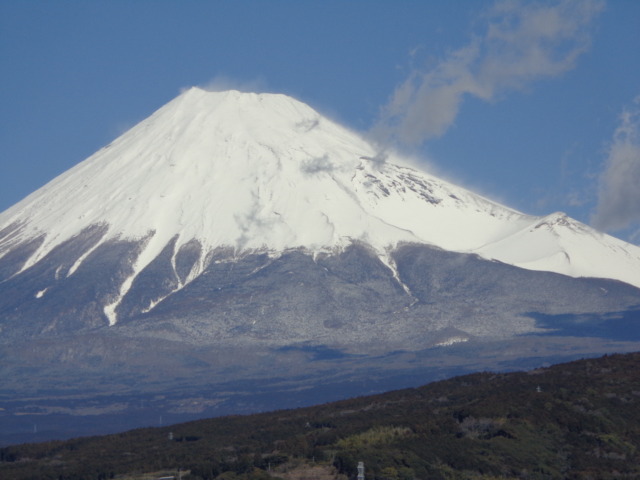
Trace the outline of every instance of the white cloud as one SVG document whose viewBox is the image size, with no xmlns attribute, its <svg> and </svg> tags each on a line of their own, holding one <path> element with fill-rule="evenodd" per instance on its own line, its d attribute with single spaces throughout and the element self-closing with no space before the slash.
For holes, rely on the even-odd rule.
<svg viewBox="0 0 640 480">
<path fill-rule="evenodd" d="M 213 92 L 218 92 L 230 90 L 237 90 L 243 92 L 253 92 L 258 93 L 266 91 L 266 81 L 262 78 L 258 78 L 251 80 L 239 80 L 223 75 L 218 75 L 209 81 L 199 86 L 202 89 Z"/>
<path fill-rule="evenodd" d="M 526 89 L 532 82 L 545 77 L 554 77 L 574 68 L 577 58 L 590 47 L 590 24 L 603 7 L 602 0 L 562 0 L 558 2 L 531 3 L 512 0 L 500 0 L 482 16 L 483 34 L 473 37 L 469 44 L 455 51 L 429 71 L 414 71 L 406 81 L 397 87 L 389 102 L 383 107 L 379 122 L 374 128 L 374 135 L 403 144 L 418 145 L 429 139 L 443 135 L 454 122 L 466 95 L 471 95 L 486 101 L 492 101 L 509 91 Z"/>
<path fill-rule="evenodd" d="M 615 131 L 605 164 L 604 170 L 601 176 L 596 209 L 592 219 L 593 225 L 597 228 L 610 231 L 620 230 L 640 224 L 640 96 L 638 96 L 630 107 L 625 109 L 620 117 L 620 123 Z"/>
<path fill-rule="evenodd" d="M 329 173 L 335 170 L 335 165 L 332 164 L 328 154 L 320 157 L 310 158 L 302 162 L 300 168 L 303 173 L 307 174 L 312 175 L 320 173 Z"/>
</svg>

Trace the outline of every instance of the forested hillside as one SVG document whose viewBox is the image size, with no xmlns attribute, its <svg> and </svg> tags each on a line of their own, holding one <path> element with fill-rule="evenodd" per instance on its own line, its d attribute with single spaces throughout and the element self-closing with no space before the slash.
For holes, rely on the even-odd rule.
<svg viewBox="0 0 640 480">
<path fill-rule="evenodd" d="M 482 372 L 418 387 L 296 410 L 204 420 L 160 428 L 147 428 L 109 436 L 14 446 L 0 449 L 0 479 L 98 479 L 115 478 L 138 479 L 173 475 L 187 479 L 236 479 L 356 477 L 358 461 L 364 462 L 367 480 L 528 478 L 533 479 L 597 479 L 640 478 L 640 353 L 583 360 L 527 372 L 499 374 Z"/>
</svg>

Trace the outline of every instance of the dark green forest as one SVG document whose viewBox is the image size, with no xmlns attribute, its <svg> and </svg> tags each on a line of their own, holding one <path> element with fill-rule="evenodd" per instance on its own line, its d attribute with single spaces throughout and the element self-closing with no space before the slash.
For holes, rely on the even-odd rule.
<svg viewBox="0 0 640 480">
<path fill-rule="evenodd" d="M 609 479 L 640 478 L 640 353 L 581 360 L 527 372 L 473 374 L 408 389 L 300 409 L 210 419 L 159 428 L 147 428 L 106 436 L 12 446 L 0 449 L 0 479 L 144 479 L 172 475 L 176 478 L 236 480 L 267 479 L 356 478 L 358 461 L 364 462 L 366 480 L 457 479 L 523 478 L 528 479 Z"/>
</svg>

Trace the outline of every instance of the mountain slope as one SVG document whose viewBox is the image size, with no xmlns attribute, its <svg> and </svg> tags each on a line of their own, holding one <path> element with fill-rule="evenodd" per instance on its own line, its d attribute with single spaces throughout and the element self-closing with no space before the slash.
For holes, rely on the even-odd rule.
<svg viewBox="0 0 640 480">
<path fill-rule="evenodd" d="M 310 398 L 338 399 L 367 383 L 373 392 L 482 368 L 533 367 L 560 356 L 564 359 L 639 349 L 640 259 L 638 248 L 597 232 L 560 214 L 542 218 L 527 216 L 413 168 L 395 154 L 385 158 L 361 138 L 291 98 L 280 95 L 206 91 L 191 88 L 112 143 L 0 215 L 0 378 L 0 395 L 6 438 L 31 438 L 23 423 L 35 414 L 39 425 L 55 425 L 57 412 L 72 414 L 71 432 L 89 409 L 112 428 L 111 411 L 130 427 L 146 423 L 140 405 L 154 405 L 153 413 L 214 415 L 309 403 Z M 213 396 L 201 402 L 202 390 Z"/>
<path fill-rule="evenodd" d="M 605 270 L 608 276 L 636 286 L 638 270 L 637 259 L 638 247 L 597 231 L 560 213 L 555 213 L 534 221 L 521 230 L 480 248 L 475 251 L 485 258 L 493 258 L 509 264 L 532 270 L 552 271 L 576 277 L 600 277 Z"/>
<path fill-rule="evenodd" d="M 10 274 L 29 269 L 66 241 L 88 229 L 104 233 L 55 275 L 71 277 L 92 252 L 109 241 L 119 239 L 141 242 L 132 264 L 132 270 L 104 311 L 112 324 L 118 321 L 114 312 L 137 275 L 171 243 L 174 263 L 184 245 L 199 245 L 198 258 L 175 286 L 179 289 L 201 273 L 214 249 L 229 248 L 236 254 L 255 251 L 277 252 L 302 247 L 313 253 L 345 248 L 355 240 L 370 245 L 392 269 L 388 252 L 402 242 L 418 242 L 456 251 L 468 251 L 522 267 L 580 276 L 614 278 L 640 287 L 640 249 L 602 234 L 596 235 L 585 226 L 571 221 L 576 228 L 557 229 L 543 241 L 547 247 L 540 252 L 537 237 L 524 234 L 547 220 L 524 215 L 407 166 L 404 160 L 395 156 L 382 160 L 376 150 L 356 135 L 330 121 L 302 103 L 282 95 L 231 92 L 212 93 L 193 87 L 106 147 L 0 215 L 0 256 L 10 256 L 13 251 L 31 245 L 26 261 Z M 556 260 L 564 254 L 573 257 L 590 257 L 590 262 Z"/>
</svg>

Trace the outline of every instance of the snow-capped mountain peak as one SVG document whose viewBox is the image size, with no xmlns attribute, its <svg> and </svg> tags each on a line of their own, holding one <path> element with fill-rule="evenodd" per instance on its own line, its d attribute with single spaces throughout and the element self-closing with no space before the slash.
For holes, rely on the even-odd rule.
<svg viewBox="0 0 640 480">
<path fill-rule="evenodd" d="M 1 220 L 6 224 L 21 222 L 20 235 L 14 239 L 46 235 L 43 243 L 25 266 L 33 265 L 58 244 L 90 226 L 103 223 L 109 227 L 103 241 L 113 238 L 149 238 L 140 262 L 154 258 L 173 236 L 178 235 L 177 248 L 195 237 L 207 251 L 224 245 L 240 251 L 262 249 L 277 251 L 300 246 L 314 251 L 342 247 L 358 239 L 382 252 L 400 241 L 433 243 L 444 248 L 469 249 L 485 242 L 521 215 L 435 178 L 399 165 L 403 159 L 391 157 L 386 163 L 377 162 L 375 149 L 355 134 L 331 122 L 307 106 L 285 95 L 206 91 L 193 87 L 101 150 L 4 213 Z M 471 228 L 473 235 L 462 235 Z"/>
<path fill-rule="evenodd" d="M 93 250 L 114 239 L 135 240 L 141 245 L 130 275 L 120 288 L 121 299 L 139 273 L 170 245 L 175 257 L 183 246 L 197 241 L 200 257 L 180 286 L 199 275 L 214 250 L 227 247 L 237 253 L 263 251 L 275 255 L 288 249 L 301 248 L 310 252 L 332 252 L 357 242 L 369 245 L 393 269 L 387 253 L 402 242 L 430 244 L 447 250 L 470 252 L 522 267 L 571 275 L 614 278 L 640 287 L 640 249 L 597 232 L 559 213 L 542 218 L 527 216 L 413 168 L 402 157 L 392 154 L 382 161 L 377 150 L 357 134 L 327 119 L 306 105 L 285 95 L 206 91 L 192 87 L 120 137 L 0 215 L 0 258 L 27 241 L 38 243 L 19 270 L 31 268 L 63 242 L 99 225 L 101 236 L 60 275 L 72 275 Z M 114 324 L 117 299 L 104 310 Z"/>
</svg>

